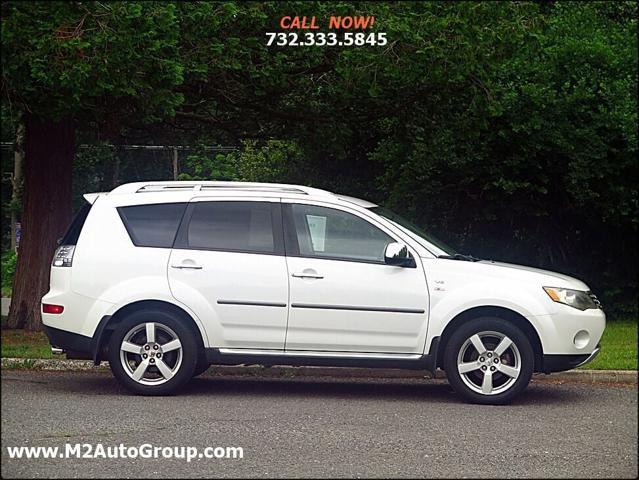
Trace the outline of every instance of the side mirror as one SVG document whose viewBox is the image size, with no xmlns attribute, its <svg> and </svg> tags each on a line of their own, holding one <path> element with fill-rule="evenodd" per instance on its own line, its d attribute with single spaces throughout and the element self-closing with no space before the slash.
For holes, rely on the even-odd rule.
<svg viewBox="0 0 639 480">
<path fill-rule="evenodd" d="M 415 268 L 416 264 L 415 260 L 410 253 L 406 245 L 398 242 L 391 242 L 386 246 L 384 255 L 386 264 L 391 265 L 409 268 Z"/>
</svg>

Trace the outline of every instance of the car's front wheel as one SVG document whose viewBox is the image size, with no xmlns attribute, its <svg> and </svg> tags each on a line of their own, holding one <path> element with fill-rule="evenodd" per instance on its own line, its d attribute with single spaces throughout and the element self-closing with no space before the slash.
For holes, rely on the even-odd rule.
<svg viewBox="0 0 639 480">
<path fill-rule="evenodd" d="M 448 380 L 455 391 L 470 402 L 484 404 L 503 404 L 509 402 L 528 385 L 534 369 L 534 353 L 530 342 L 525 334 L 513 324 L 500 318 L 485 317 L 476 319 L 464 324 L 453 333 L 447 343 L 444 354 L 444 365 Z"/>
<path fill-rule="evenodd" d="M 193 377 L 198 356 L 198 345 L 190 328 L 179 318 L 171 313 L 160 310 L 145 310 L 135 312 L 123 319 L 112 335 L 109 346 L 109 363 L 114 376 L 129 390 L 136 394 L 149 395 L 164 395 L 172 393 Z"/>
<path fill-rule="evenodd" d="M 210 366 L 210 363 L 205 359 L 207 358 L 200 358 L 197 362 L 194 370 L 193 377 L 196 377 L 202 374 L 208 370 Z"/>
</svg>

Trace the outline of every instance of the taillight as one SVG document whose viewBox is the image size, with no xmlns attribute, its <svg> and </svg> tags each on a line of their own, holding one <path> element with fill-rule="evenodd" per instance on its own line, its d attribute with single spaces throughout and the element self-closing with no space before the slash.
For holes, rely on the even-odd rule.
<svg viewBox="0 0 639 480">
<path fill-rule="evenodd" d="M 64 311 L 64 307 L 60 305 L 48 304 L 42 304 L 42 309 L 43 313 L 52 314 L 60 314 Z"/>
<path fill-rule="evenodd" d="M 52 263 L 53 266 L 60 267 L 71 267 L 75 248 L 75 245 L 61 245 L 56 249 Z"/>
</svg>

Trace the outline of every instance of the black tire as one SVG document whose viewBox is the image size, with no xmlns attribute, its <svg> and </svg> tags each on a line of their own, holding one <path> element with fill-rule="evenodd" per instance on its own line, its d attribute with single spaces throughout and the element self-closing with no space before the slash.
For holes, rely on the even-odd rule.
<svg viewBox="0 0 639 480">
<path fill-rule="evenodd" d="M 199 354 L 199 347 L 193 332 L 182 318 L 170 312 L 158 309 L 136 311 L 123 319 L 117 327 L 110 340 L 108 357 L 111 370 L 118 381 L 131 392 L 140 395 L 168 395 L 175 392 L 193 377 Z M 130 344 L 140 347 L 142 353 L 120 352 L 126 336 L 130 336 Z M 146 324 L 154 324 L 155 341 L 148 350 L 143 350 L 147 344 Z M 142 355 L 147 355 L 142 382 L 134 380 L 133 376 L 143 360 Z M 161 347 L 178 338 L 180 346 L 174 350 L 163 352 Z M 166 376 L 160 370 L 160 358 L 148 358 L 159 353 L 164 367 L 169 366 L 169 372 Z M 154 350 L 156 342 L 159 350 Z M 131 332 L 138 332 L 131 336 Z"/>
<path fill-rule="evenodd" d="M 534 368 L 534 353 L 529 339 L 517 326 L 503 319 L 494 317 L 484 317 L 472 320 L 460 326 L 450 337 L 444 350 L 444 366 L 448 380 L 453 389 L 466 400 L 472 403 L 496 405 L 506 404 L 524 390 L 530 381 Z M 478 344 L 485 347 L 483 356 L 475 346 L 478 337 L 482 341 Z M 513 342 L 499 355 L 504 345 L 508 344 L 508 340 Z M 496 351 L 498 344 L 506 337 L 503 345 Z M 465 366 L 469 370 L 460 374 L 460 368 L 466 370 Z M 489 379 L 484 378 L 489 374 Z"/>
<path fill-rule="evenodd" d="M 210 363 L 204 358 L 199 358 L 196 364 L 195 371 L 194 369 L 193 377 L 196 377 L 202 374 L 207 371 L 210 366 Z"/>
</svg>

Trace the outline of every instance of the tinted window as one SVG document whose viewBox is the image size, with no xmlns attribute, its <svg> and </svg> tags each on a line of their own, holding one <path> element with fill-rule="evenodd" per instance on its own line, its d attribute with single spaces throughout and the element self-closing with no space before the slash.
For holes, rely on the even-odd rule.
<svg viewBox="0 0 639 480">
<path fill-rule="evenodd" d="M 293 216 L 300 254 L 304 256 L 335 258 L 364 261 L 384 261 L 384 252 L 387 244 L 394 241 L 391 237 L 367 221 L 355 215 L 335 209 L 308 205 L 294 204 L 292 208 Z"/>
<path fill-rule="evenodd" d="M 72 222 L 67 231 L 60 241 L 60 245 L 76 245 L 80 234 L 86 219 L 92 206 L 91 204 L 85 203 L 80 209 L 75 216 Z"/>
<path fill-rule="evenodd" d="M 186 207 L 186 203 L 172 203 L 168 204 L 161 204 L 143 205 L 123 207 L 117 209 L 133 242 L 137 246 L 171 248 L 184 211 Z"/>
<path fill-rule="evenodd" d="M 273 228 L 272 207 L 270 203 L 250 202 L 198 202 L 193 204 L 190 221 L 179 242 L 180 248 L 187 248 L 264 253 L 275 253 L 275 248 Z"/>
</svg>

